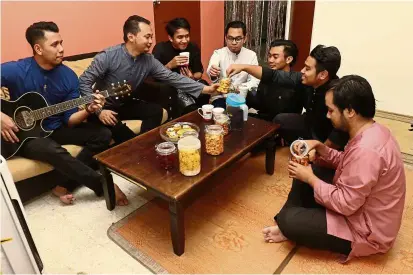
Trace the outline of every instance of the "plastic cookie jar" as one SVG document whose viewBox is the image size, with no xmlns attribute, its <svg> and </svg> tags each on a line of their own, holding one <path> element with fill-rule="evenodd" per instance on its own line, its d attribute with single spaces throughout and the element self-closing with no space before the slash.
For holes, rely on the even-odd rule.
<svg viewBox="0 0 413 275">
<path fill-rule="evenodd" d="M 194 176 L 200 173 L 201 169 L 201 143 L 199 139 L 193 136 L 188 136 L 180 139 L 177 144 L 178 148 L 179 160 L 179 169 L 182 174 L 186 176 Z"/>
</svg>

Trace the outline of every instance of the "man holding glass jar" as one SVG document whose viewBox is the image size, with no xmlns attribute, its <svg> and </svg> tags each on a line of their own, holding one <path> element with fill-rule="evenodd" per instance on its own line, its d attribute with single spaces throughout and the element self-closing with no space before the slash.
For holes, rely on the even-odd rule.
<svg viewBox="0 0 413 275">
<path fill-rule="evenodd" d="M 256 53 L 244 47 L 243 46 L 246 41 L 247 32 L 245 23 L 238 21 L 233 21 L 228 23 L 225 29 L 225 35 L 226 47 L 214 51 L 213 55 L 212 55 L 207 69 L 207 73 L 212 82 L 216 82 L 223 77 L 227 77 L 226 72 L 227 68 L 232 64 L 239 64 L 258 65 L 258 61 Z M 259 80 L 246 72 L 242 72 L 232 77 L 231 76 L 232 84 L 236 87 L 242 84 L 249 90 L 252 88 L 258 88 Z M 219 95 L 211 98 L 212 104 L 216 107 L 221 107 L 225 108 L 225 95 Z"/>
</svg>

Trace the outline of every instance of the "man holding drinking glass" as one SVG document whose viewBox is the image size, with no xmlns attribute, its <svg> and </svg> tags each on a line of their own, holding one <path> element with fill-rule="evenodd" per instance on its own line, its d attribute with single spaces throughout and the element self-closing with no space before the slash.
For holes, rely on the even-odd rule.
<svg viewBox="0 0 413 275">
<path fill-rule="evenodd" d="M 241 64 L 258 65 L 258 62 L 256 53 L 244 47 L 243 46 L 246 41 L 246 25 L 240 21 L 233 21 L 228 23 L 225 29 L 225 35 L 226 47 L 214 51 L 213 55 L 212 55 L 207 69 L 207 73 L 213 83 L 226 76 L 226 69 L 232 64 Z M 232 77 L 231 76 L 232 84 L 236 87 L 242 84 L 249 90 L 252 88 L 258 88 L 259 80 L 246 72 L 242 72 Z M 219 95 L 211 98 L 212 104 L 216 107 L 221 107 L 225 108 L 225 99 L 223 95 Z"/>
</svg>

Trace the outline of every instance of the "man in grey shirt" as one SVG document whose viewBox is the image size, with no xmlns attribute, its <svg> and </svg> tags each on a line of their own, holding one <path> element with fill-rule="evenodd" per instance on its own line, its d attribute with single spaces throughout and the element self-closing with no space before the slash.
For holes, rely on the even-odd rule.
<svg viewBox="0 0 413 275">
<path fill-rule="evenodd" d="M 157 60 L 152 55 L 148 53 L 152 44 L 153 33 L 150 25 L 150 21 L 137 15 L 133 15 L 128 18 L 125 23 L 123 29 L 125 43 L 108 48 L 97 54 L 88 69 L 79 77 L 80 85 L 80 91 L 82 95 L 90 95 L 93 91 L 92 87 L 95 83 L 94 89 L 101 90 L 107 89 L 111 84 L 125 81 L 132 86 L 133 91 L 144 81 L 146 77 L 151 76 L 172 86 L 185 92 L 197 97 L 202 93 L 209 94 L 215 94 L 219 85 L 206 86 L 167 69 Z M 128 96 L 127 99 L 119 98 L 111 98 L 107 99 L 104 109 L 96 113 L 97 117 L 91 120 L 99 121 L 111 129 L 113 138 L 118 144 L 135 136 L 133 132 L 125 125 L 120 120 L 142 119 L 141 134 L 160 125 L 162 117 L 162 109 L 160 105 L 132 99 Z"/>
</svg>

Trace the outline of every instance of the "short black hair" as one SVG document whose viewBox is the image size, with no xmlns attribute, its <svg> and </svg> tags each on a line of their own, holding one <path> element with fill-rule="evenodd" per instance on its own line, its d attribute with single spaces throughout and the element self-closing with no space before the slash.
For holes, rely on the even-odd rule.
<svg viewBox="0 0 413 275">
<path fill-rule="evenodd" d="M 150 21 L 140 16 L 136 15 L 131 15 L 125 22 L 123 28 L 123 34 L 124 34 L 123 38 L 126 43 L 128 40 L 127 36 L 129 32 L 135 35 L 141 31 L 141 30 L 139 27 L 139 23 L 144 23 L 148 25 L 150 25 Z"/>
<path fill-rule="evenodd" d="M 278 39 L 273 41 L 272 41 L 270 45 L 270 49 L 273 47 L 283 46 L 284 48 L 283 52 L 284 52 L 285 57 L 291 56 L 292 58 L 293 56 L 293 60 L 290 65 L 290 66 L 294 66 L 295 62 L 296 64 L 298 53 L 298 49 L 296 45 L 293 41 L 289 40 L 282 39 Z"/>
<path fill-rule="evenodd" d="M 190 31 L 190 25 L 186 18 L 175 18 L 168 22 L 166 26 L 165 27 L 166 31 L 170 37 L 174 37 L 173 36 L 178 29 L 184 29 L 188 30 L 189 33 Z"/>
<path fill-rule="evenodd" d="M 310 56 L 316 60 L 316 70 L 317 74 L 322 71 L 326 70 L 329 75 L 329 79 L 333 79 L 337 77 L 337 73 L 340 67 L 341 63 L 341 55 L 338 49 L 333 46 L 327 47 L 323 45 L 318 45 L 311 51 Z"/>
<path fill-rule="evenodd" d="M 44 38 L 45 34 L 45 31 L 49 31 L 51 32 L 58 33 L 59 29 L 57 25 L 53 22 L 49 21 L 50 22 L 42 21 L 41 22 L 37 22 L 28 27 L 25 34 L 26 38 L 26 39 L 33 49 L 35 44 L 40 40 Z"/>
<path fill-rule="evenodd" d="M 246 30 L 246 26 L 244 22 L 240 21 L 233 21 L 228 23 L 225 29 L 225 35 L 227 35 L 229 28 L 241 28 L 244 36 L 246 36 L 247 32 Z"/>
<path fill-rule="evenodd" d="M 366 118 L 374 118 L 376 109 L 376 101 L 373 93 L 372 88 L 368 81 L 364 78 L 360 76 L 356 75 L 348 75 L 334 82 L 332 86 L 333 98 L 333 102 L 336 107 L 342 112 L 346 109 L 352 109 L 363 117 Z"/>
</svg>

